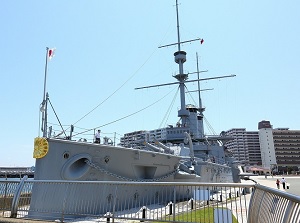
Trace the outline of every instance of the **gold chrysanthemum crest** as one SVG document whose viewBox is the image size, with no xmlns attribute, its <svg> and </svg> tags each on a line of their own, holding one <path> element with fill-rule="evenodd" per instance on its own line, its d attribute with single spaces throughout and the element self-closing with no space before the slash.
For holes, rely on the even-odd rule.
<svg viewBox="0 0 300 223">
<path fill-rule="evenodd" d="M 48 152 L 48 143 L 46 139 L 47 138 L 36 137 L 34 140 L 34 147 L 33 158 L 40 159 L 38 158 L 43 158 Z"/>
</svg>

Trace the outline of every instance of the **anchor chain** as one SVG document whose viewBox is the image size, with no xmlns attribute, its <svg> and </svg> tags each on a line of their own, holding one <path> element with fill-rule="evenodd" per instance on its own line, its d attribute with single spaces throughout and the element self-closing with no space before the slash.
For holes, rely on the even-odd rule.
<svg viewBox="0 0 300 223">
<path fill-rule="evenodd" d="M 127 181 L 145 182 L 155 182 L 162 181 L 162 180 L 167 178 L 171 176 L 176 174 L 179 170 L 178 168 L 171 172 L 161 177 L 152 179 L 133 179 L 121 176 L 111 172 L 104 169 L 99 166 L 98 166 L 90 161 L 91 160 L 86 159 L 85 162 L 86 163 L 91 167 L 100 171 L 105 174 L 122 180 Z"/>
</svg>

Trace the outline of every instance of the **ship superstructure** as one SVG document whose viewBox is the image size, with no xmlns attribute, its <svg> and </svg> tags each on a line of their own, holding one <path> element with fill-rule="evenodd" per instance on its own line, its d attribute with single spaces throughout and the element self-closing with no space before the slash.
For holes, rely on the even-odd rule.
<svg viewBox="0 0 300 223">
<path fill-rule="evenodd" d="M 187 53 L 181 49 L 182 47 L 182 43 L 191 42 L 196 40 L 202 43 L 203 39 L 198 38 L 194 40 L 181 42 L 180 38 L 178 5 L 176 0 L 177 24 L 177 43 L 165 45 L 166 46 L 177 45 L 177 50 L 174 54 L 174 60 L 178 65 L 178 74 L 172 76 L 178 81 L 176 82 L 168 83 L 136 88 L 137 90 L 147 88 L 170 85 L 177 84 L 180 92 L 180 108 L 178 112 L 179 121 L 174 125 L 168 125 L 167 127 L 146 131 L 146 130 L 127 133 L 121 138 L 120 145 L 127 147 L 127 146 L 136 148 L 153 150 L 158 151 L 162 148 L 163 149 L 173 151 L 179 151 L 173 148 L 179 146 L 182 152 L 178 154 L 184 156 L 186 146 L 193 152 L 189 152 L 193 157 L 192 164 L 197 174 L 202 176 L 203 172 L 203 169 L 210 169 L 213 176 L 208 179 L 202 177 L 202 181 L 227 182 L 239 182 L 238 169 L 234 162 L 232 155 L 223 145 L 223 140 L 231 140 L 223 134 L 211 136 L 207 136 L 204 134 L 203 115 L 205 109 L 202 105 L 200 90 L 200 81 L 205 80 L 217 79 L 230 77 L 234 77 L 236 75 L 231 75 L 199 79 L 199 67 L 197 61 L 197 69 L 198 79 L 194 80 L 188 80 L 188 74 L 184 72 L 183 65 L 187 59 L 186 57 Z M 185 94 L 186 84 L 189 82 L 198 82 L 199 106 L 190 104 L 186 104 Z M 223 179 L 221 173 L 226 173 L 226 177 Z M 220 173 L 218 175 L 214 173 Z"/>
</svg>

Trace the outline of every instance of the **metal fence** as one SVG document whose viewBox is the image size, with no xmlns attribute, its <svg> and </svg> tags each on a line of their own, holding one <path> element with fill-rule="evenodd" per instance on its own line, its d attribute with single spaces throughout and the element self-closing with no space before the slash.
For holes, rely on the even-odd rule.
<svg viewBox="0 0 300 223">
<path fill-rule="evenodd" d="M 29 219 L 71 222 L 76 218 L 76 222 L 124 222 L 128 221 L 169 222 L 238 222 L 242 223 L 263 222 L 280 222 L 280 216 L 292 220 L 287 222 L 299 222 L 299 209 L 300 199 L 286 193 L 258 185 L 251 184 L 217 183 L 182 183 L 160 182 L 118 182 L 78 181 L 53 181 L 29 180 L 25 178 L 20 182 L 5 180 L 0 180 L 0 216 Z M 268 221 L 271 217 L 277 215 L 278 221 Z M 288 211 L 283 207 L 283 203 L 288 205 L 292 210 Z M 279 213 L 278 209 L 283 210 Z"/>
<path fill-rule="evenodd" d="M 300 197 L 295 195 L 284 192 L 271 188 L 260 185 L 255 185 L 255 190 L 252 195 L 251 201 L 249 207 L 249 212 L 248 223 L 263 223 L 267 222 L 278 223 L 300 223 Z"/>
</svg>

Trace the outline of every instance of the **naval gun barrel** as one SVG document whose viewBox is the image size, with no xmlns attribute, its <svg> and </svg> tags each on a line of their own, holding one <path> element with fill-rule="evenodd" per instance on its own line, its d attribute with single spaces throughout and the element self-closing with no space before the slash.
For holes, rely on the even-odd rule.
<svg viewBox="0 0 300 223">
<path fill-rule="evenodd" d="M 159 152 L 162 153 L 163 151 L 163 150 L 145 141 L 144 140 L 143 145 L 144 145 L 150 149 L 155 152 Z"/>
<path fill-rule="evenodd" d="M 156 140 L 155 139 L 155 144 L 164 150 L 165 154 L 166 153 L 174 154 L 174 151 L 172 150 L 167 146 L 160 142 Z"/>
</svg>

